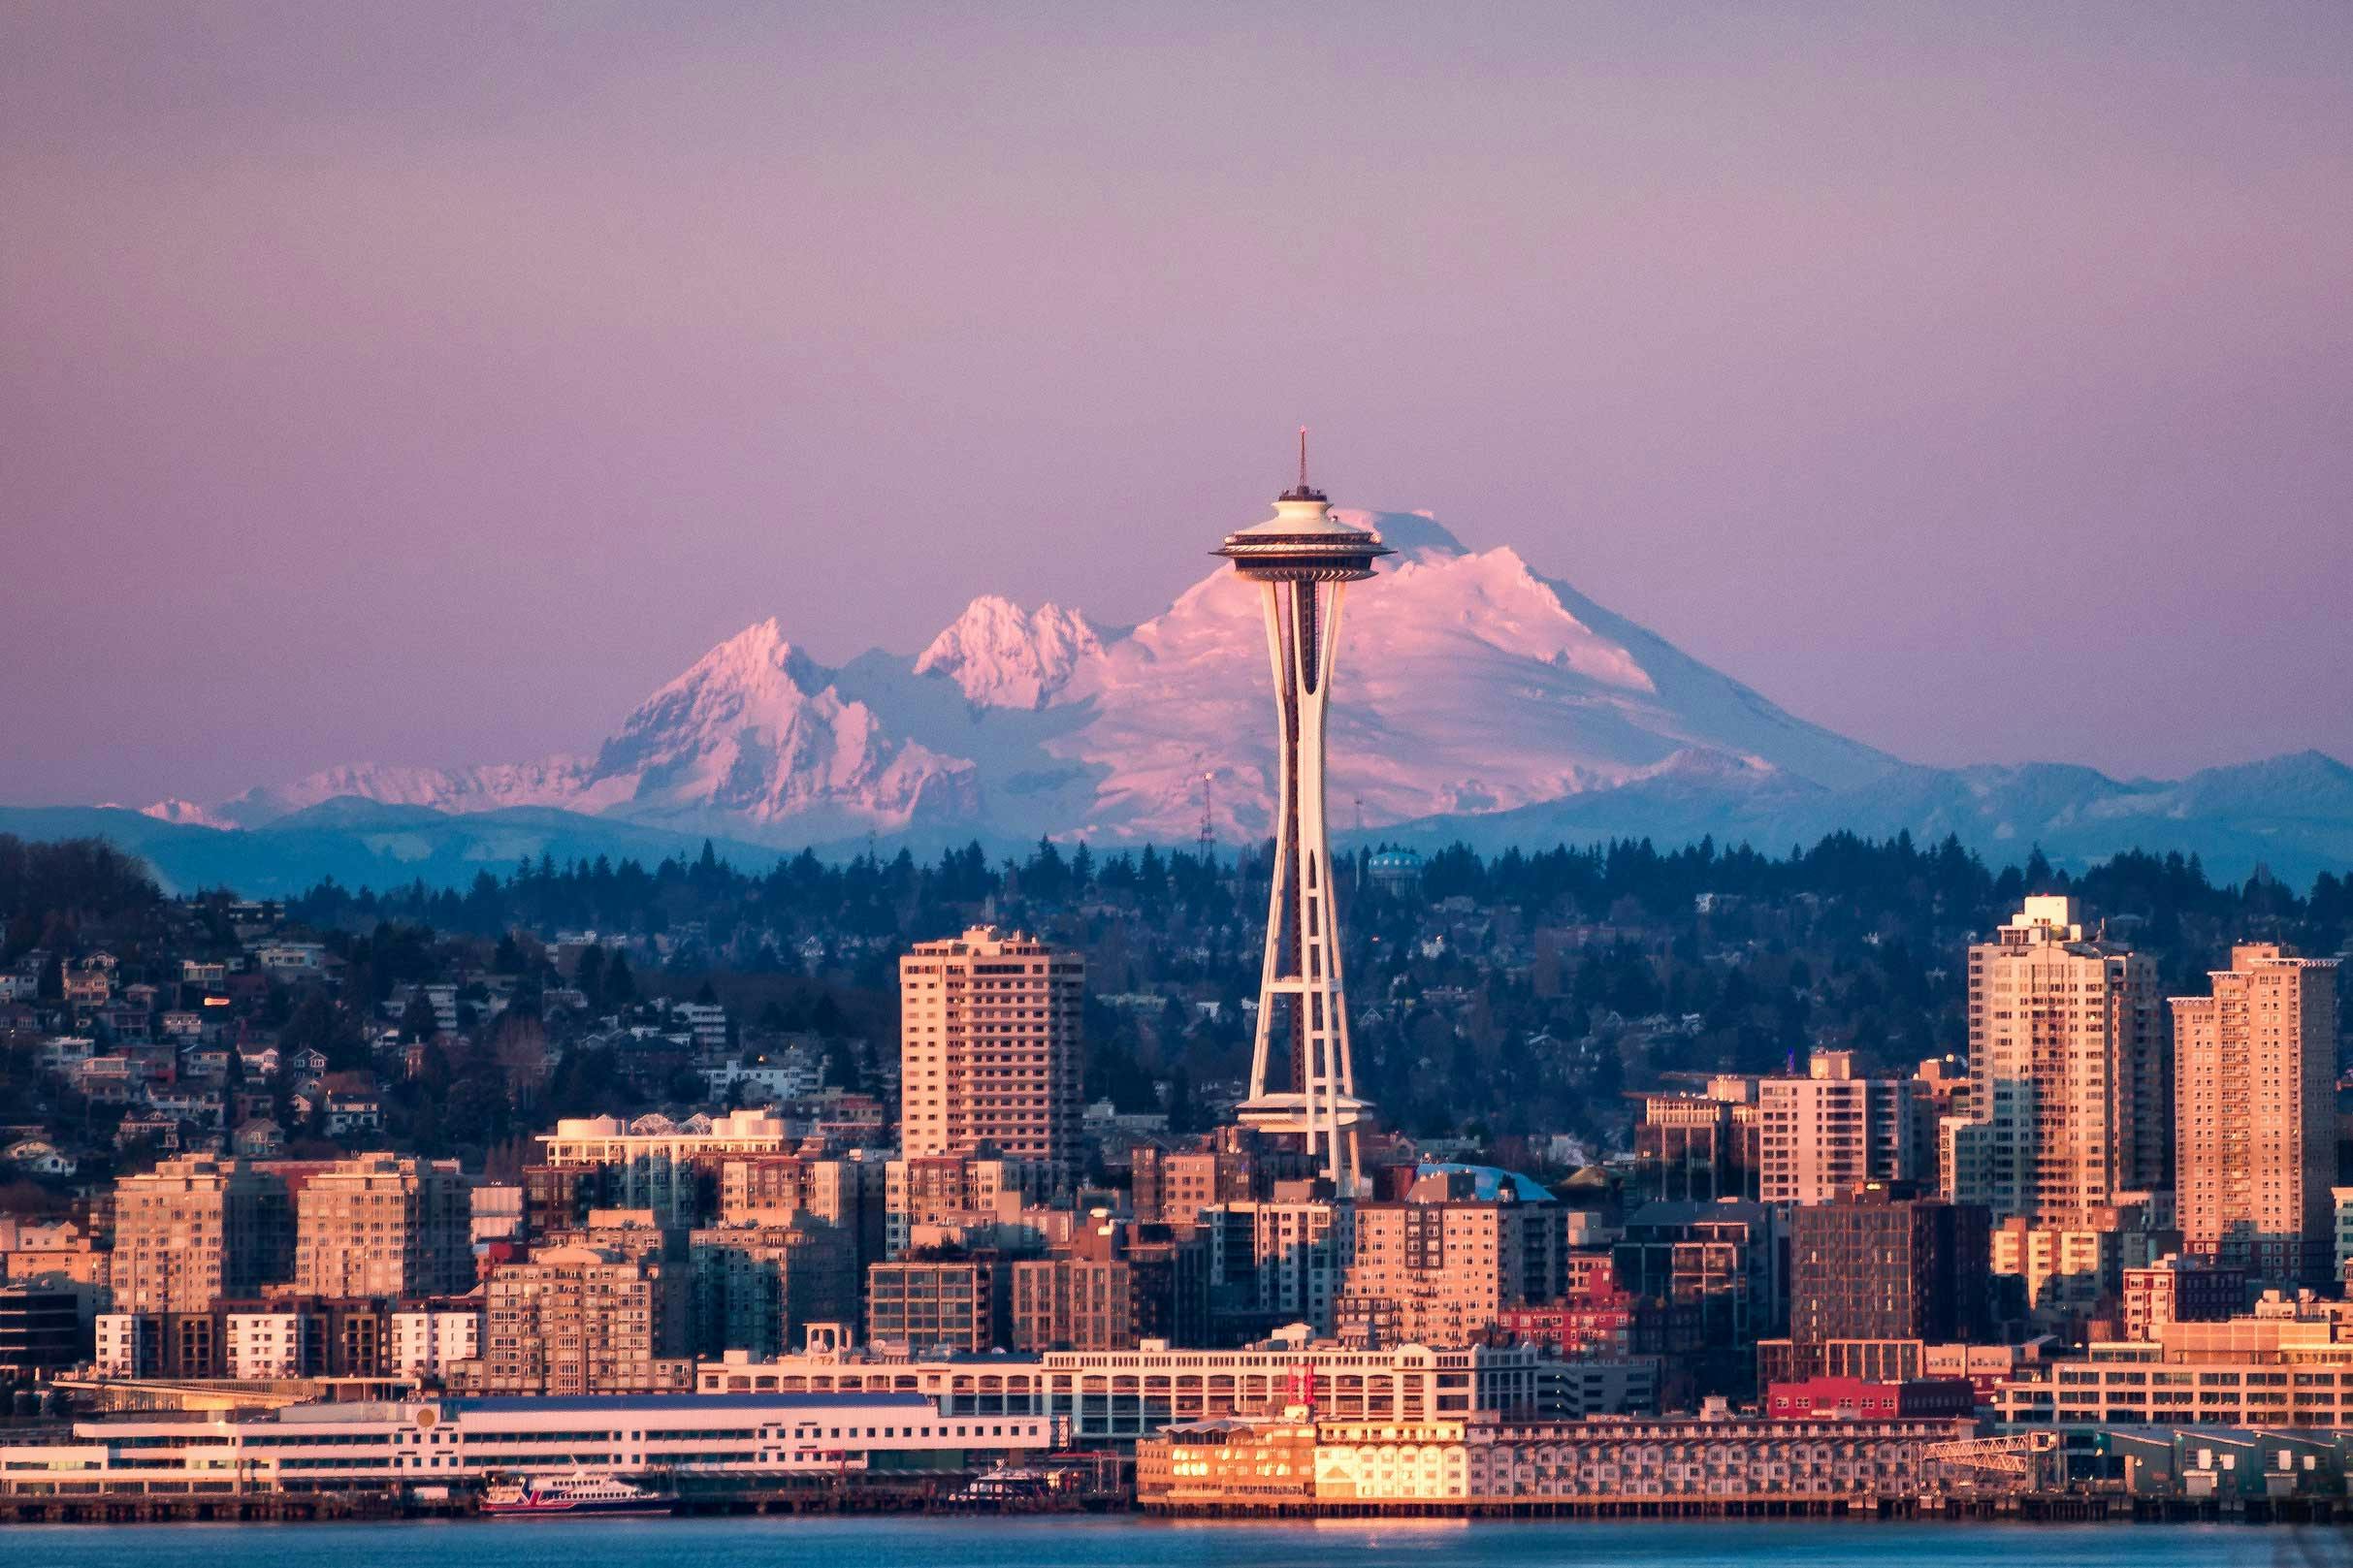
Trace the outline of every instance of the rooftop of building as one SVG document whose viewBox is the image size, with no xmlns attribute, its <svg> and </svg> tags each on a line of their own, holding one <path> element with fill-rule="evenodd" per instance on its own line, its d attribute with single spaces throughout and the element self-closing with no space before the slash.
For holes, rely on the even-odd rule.
<svg viewBox="0 0 2353 1568">
<path fill-rule="evenodd" d="M 591 1414 L 859 1407 L 879 1410 L 933 1410 L 933 1401 L 923 1393 L 910 1392 L 867 1392 L 672 1393 L 566 1396 L 521 1395 L 466 1397 L 439 1401 L 450 1414 Z"/>
<path fill-rule="evenodd" d="M 1556 1202 L 1556 1197 L 1544 1184 L 1528 1175 L 1498 1167 L 1455 1162 L 1423 1162 L 1416 1167 L 1416 1179 L 1444 1175 L 1467 1175 L 1473 1178 L 1471 1200 L 1485 1202 L 1504 1200 L 1527 1202 Z"/>
</svg>

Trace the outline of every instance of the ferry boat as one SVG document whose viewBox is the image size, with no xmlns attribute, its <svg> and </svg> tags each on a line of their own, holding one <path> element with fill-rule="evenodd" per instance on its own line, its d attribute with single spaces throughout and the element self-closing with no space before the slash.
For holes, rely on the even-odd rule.
<svg viewBox="0 0 2353 1568">
<path fill-rule="evenodd" d="M 678 1502 L 674 1494 L 657 1491 L 607 1474 L 582 1470 L 565 1477 L 532 1477 L 491 1485 L 483 1493 L 482 1514 L 489 1518 L 535 1518 L 668 1515 Z"/>
<path fill-rule="evenodd" d="M 949 1502 L 955 1506 L 984 1508 L 1014 1508 L 1038 1505 L 1055 1489 L 1053 1478 L 1043 1471 L 1010 1466 L 1000 1466 L 976 1477 L 967 1485 L 950 1495 Z"/>
</svg>

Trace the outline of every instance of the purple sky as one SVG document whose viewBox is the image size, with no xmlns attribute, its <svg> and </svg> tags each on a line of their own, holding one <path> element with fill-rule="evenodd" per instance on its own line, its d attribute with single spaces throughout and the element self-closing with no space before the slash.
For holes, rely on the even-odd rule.
<svg viewBox="0 0 2353 1568">
<path fill-rule="evenodd" d="M 1292 426 L 1315 426 L 1318 476 L 1342 503 L 1434 510 L 1468 541 L 1520 552 L 1810 719 L 1926 762 L 2056 758 L 2158 774 L 2314 745 L 2353 758 L 2353 6 L 1354 7 L 1349 16 L 1249 6 L 188 5 L 57 0 L 0 15 L 0 800 L 213 798 L 341 760 L 462 763 L 584 747 L 714 641 L 771 612 L 821 657 L 919 646 L 977 592 L 1075 603 L 1114 624 L 1152 615 L 1285 480 Z"/>
</svg>

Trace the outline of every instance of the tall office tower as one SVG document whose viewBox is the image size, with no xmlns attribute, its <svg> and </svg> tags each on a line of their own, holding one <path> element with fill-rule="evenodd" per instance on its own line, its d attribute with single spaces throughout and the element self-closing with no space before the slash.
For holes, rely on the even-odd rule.
<svg viewBox="0 0 2353 1568">
<path fill-rule="evenodd" d="M 264 1285 L 285 1282 L 293 1270 L 292 1212 L 284 1183 L 237 1160 L 189 1156 L 164 1162 L 147 1173 L 125 1177 L 116 1183 L 113 1291 L 117 1310 L 139 1313 L 197 1313 L 210 1311 L 218 1299 L 258 1297 Z"/>
<path fill-rule="evenodd" d="M 2036 896 L 1989 942 L 1969 950 L 1970 1112 L 1944 1125 L 1950 1145 L 1943 1162 L 1954 1200 L 1983 1205 L 1996 1222 L 2021 1216 L 2032 1226 L 2079 1225 L 2125 1195 L 2164 1189 L 2171 1175 L 2170 1072 L 2153 963 L 2119 944 L 2085 936 L 2070 898 Z"/>
<path fill-rule="evenodd" d="M 901 1148 L 903 1156 L 969 1155 L 988 1148 L 1010 1159 L 1045 1162 L 1066 1170 L 1080 1156 L 1082 1056 L 1080 1039 L 1084 960 L 1018 933 L 1001 936 L 991 927 L 976 927 L 954 939 L 919 944 L 900 960 L 902 1006 Z"/>
<path fill-rule="evenodd" d="M 2185 1251 L 2246 1270 L 2268 1284 L 2320 1283 L 2332 1274 L 2334 1209 L 2331 1191 L 2337 1165 L 2335 1057 L 2337 960 L 2302 959 L 2276 944 L 2235 945 L 2230 970 L 2211 972 L 2212 995 L 2171 999 L 2176 1030 L 2177 1214 Z"/>
<path fill-rule="evenodd" d="M 1249 1093 L 1237 1113 L 1248 1125 L 1298 1138 L 1343 1200 L 1356 1194 L 1359 1172 L 1357 1127 L 1366 1106 L 1354 1094 L 1341 968 L 1341 947 L 1326 818 L 1326 707 L 1334 675 L 1345 586 L 1372 576 L 1374 559 L 1392 553 L 1375 532 L 1352 527 L 1331 515 L 1326 496 L 1308 486 L 1303 430 L 1300 483 L 1276 498 L 1273 518 L 1229 535 L 1216 553 L 1232 560 L 1239 575 L 1260 586 L 1275 694 L 1278 766 L 1273 868 Z M 1271 1090 L 1267 1075 L 1276 1014 L 1288 1020 L 1288 1088 Z"/>
<path fill-rule="evenodd" d="M 1757 1084 L 1760 1127 L 1759 1200 L 1767 1202 L 1826 1203 L 1870 1182 L 1921 1180 L 1933 1174 L 1934 1149 L 1924 1145 L 1915 1082 L 1910 1079 L 1871 1079 L 1854 1076 L 1851 1052 L 1820 1050 L 1811 1056 L 1807 1077 L 1766 1077 Z"/>
<path fill-rule="evenodd" d="M 455 1161 L 430 1161 L 373 1152 L 341 1162 L 306 1180 L 297 1198 L 295 1283 L 303 1294 L 325 1296 L 395 1296 L 458 1295 L 473 1289 L 478 1275 L 471 1248 L 471 1193 Z"/>
</svg>

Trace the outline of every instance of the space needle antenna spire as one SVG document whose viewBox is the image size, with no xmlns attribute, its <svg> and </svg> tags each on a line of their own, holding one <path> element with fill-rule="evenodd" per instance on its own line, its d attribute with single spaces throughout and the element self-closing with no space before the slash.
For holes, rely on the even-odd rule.
<svg viewBox="0 0 2353 1568">
<path fill-rule="evenodd" d="M 1346 587 L 1372 577 L 1375 559 L 1395 553 L 1373 532 L 1333 516 L 1327 496 L 1308 484 L 1305 427 L 1299 432 L 1299 481 L 1275 499 L 1273 517 L 1228 535 L 1218 553 L 1260 591 L 1276 709 L 1275 849 L 1248 1096 L 1236 1110 L 1241 1121 L 1301 1148 L 1341 1198 L 1356 1196 L 1360 1185 L 1359 1129 L 1370 1106 L 1355 1094 L 1342 976 L 1342 951 L 1327 819 L 1326 760 L 1327 712 Z M 1280 1039 L 1288 1072 L 1270 1082 L 1270 1070 Z"/>
</svg>

